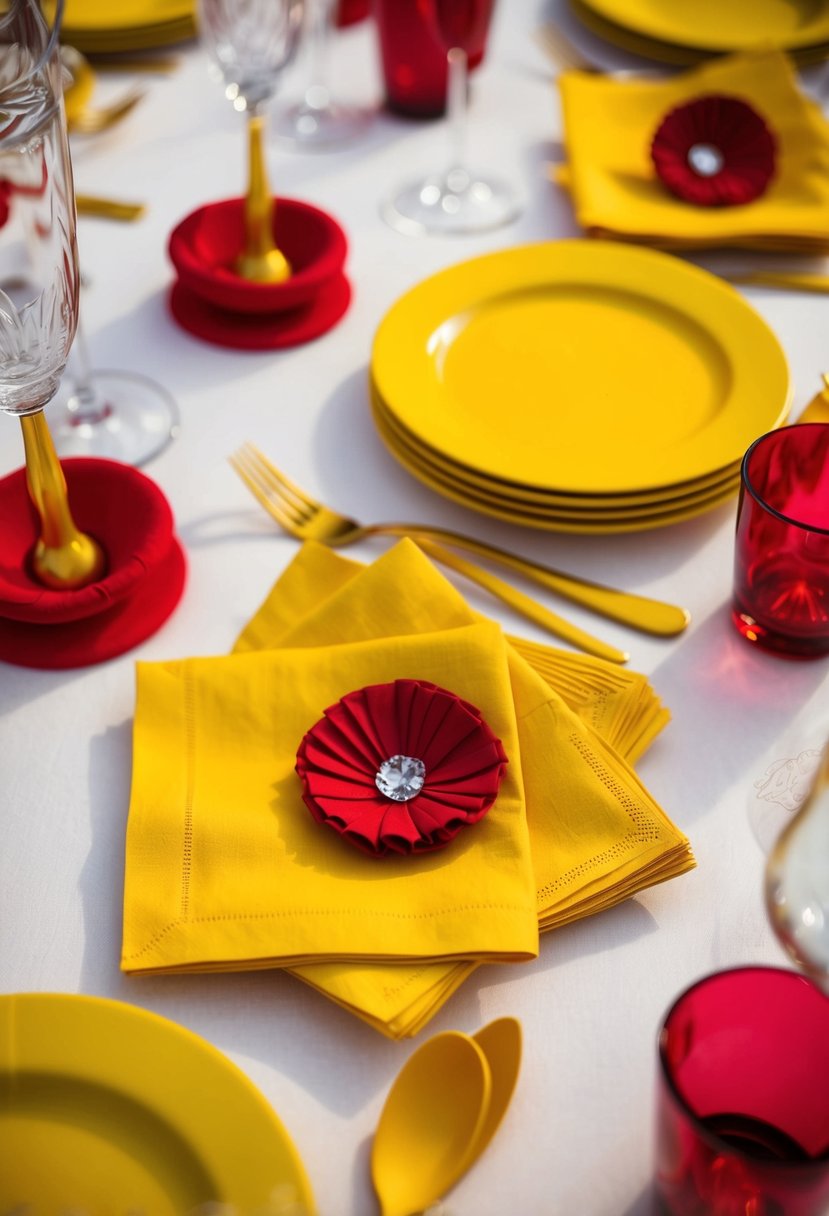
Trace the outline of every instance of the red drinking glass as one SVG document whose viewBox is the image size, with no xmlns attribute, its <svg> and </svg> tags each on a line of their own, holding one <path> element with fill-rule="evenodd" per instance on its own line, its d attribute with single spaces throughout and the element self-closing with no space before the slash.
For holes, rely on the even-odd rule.
<svg viewBox="0 0 829 1216">
<path fill-rule="evenodd" d="M 657 1109 L 656 1194 L 666 1216 L 825 1216 L 829 1209 L 829 999 L 811 981 L 797 973 L 772 967 L 747 967 L 711 974 L 684 992 L 666 1014 L 659 1040 L 659 1076 Z"/>
<path fill-rule="evenodd" d="M 432 0 L 374 0 L 374 12 L 378 33 L 383 78 L 387 104 L 394 111 L 417 118 L 439 117 L 446 111 L 448 78 L 447 47 L 442 40 Z M 459 10 L 475 9 L 476 19 L 465 18 L 466 39 L 463 45 L 467 53 L 469 70 L 477 68 L 484 55 L 493 0 L 459 0 Z M 457 22 L 450 18 L 449 30 L 454 29 Z"/>
<path fill-rule="evenodd" d="M 740 633 L 751 642 L 766 649 L 798 656 L 813 656 L 829 654 L 829 423 L 803 423 L 776 430 L 759 438 L 746 452 L 742 465 L 735 548 L 733 619 Z"/>
</svg>

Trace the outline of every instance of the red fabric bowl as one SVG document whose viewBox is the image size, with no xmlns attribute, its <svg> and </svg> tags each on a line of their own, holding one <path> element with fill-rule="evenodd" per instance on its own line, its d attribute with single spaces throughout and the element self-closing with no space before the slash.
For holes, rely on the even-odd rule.
<svg viewBox="0 0 829 1216">
<path fill-rule="evenodd" d="M 28 496 L 24 469 L 19 469 L 0 481 L 0 599 L 0 618 L 42 624 L 74 622 L 101 613 L 137 590 L 150 569 L 168 557 L 173 533 L 173 517 L 169 504 L 157 485 L 135 468 L 114 461 L 89 458 L 69 458 L 63 461 L 71 512 L 78 527 L 95 538 L 105 550 L 108 564 L 103 578 L 76 590 L 56 590 L 41 585 L 30 570 L 30 555 L 38 536 L 38 519 Z"/>
<path fill-rule="evenodd" d="M 286 282 L 275 284 L 254 283 L 241 277 L 233 268 L 244 242 L 244 199 L 235 198 L 205 205 L 185 217 L 173 230 L 168 240 L 168 253 L 182 283 L 192 292 L 214 305 L 227 311 L 247 313 L 273 313 L 294 308 L 309 302 L 324 284 L 342 271 L 347 252 L 347 240 L 343 230 L 334 218 L 324 211 L 304 202 L 291 199 L 277 199 L 274 214 L 274 237 L 291 264 L 293 273 Z"/>
</svg>

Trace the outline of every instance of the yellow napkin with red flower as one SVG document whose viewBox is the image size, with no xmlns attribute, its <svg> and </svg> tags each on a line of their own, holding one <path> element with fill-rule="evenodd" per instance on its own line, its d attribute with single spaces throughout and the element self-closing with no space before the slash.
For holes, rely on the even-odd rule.
<svg viewBox="0 0 829 1216">
<path fill-rule="evenodd" d="M 563 700 L 491 622 L 483 622 L 413 543 L 406 540 L 365 569 L 313 544 L 302 549 L 241 636 L 233 656 L 139 666 L 133 786 L 127 839 L 123 965 L 130 972 L 228 969 L 251 966 L 289 966 L 294 974 L 393 1038 L 416 1033 L 480 962 L 526 957 L 533 952 L 527 909 L 531 906 L 533 925 L 544 929 L 599 909 L 694 865 L 687 841 L 648 795 L 627 763 Z M 487 816 L 430 861 L 428 857 L 380 861 L 354 853 L 312 821 L 302 803 L 298 780 L 289 768 L 303 731 L 337 695 L 364 684 L 403 676 L 430 679 L 476 704 L 507 750 L 509 785 Z M 637 748 L 644 738 L 641 724 L 625 732 L 623 701 L 642 705 L 645 737 L 664 721 L 633 680 L 623 697 L 611 682 L 605 692 L 619 703 L 607 720 Z M 570 696 L 587 711 L 603 664 L 589 659 L 581 687 L 576 676 L 580 656 L 568 656 L 560 671 Z M 548 673 L 556 667 L 551 648 L 529 646 L 544 653 Z"/>
<path fill-rule="evenodd" d="M 620 79 L 582 71 L 565 71 L 559 78 L 567 164 L 556 168 L 555 179 L 569 191 L 578 222 L 590 235 L 635 241 L 666 248 L 728 246 L 807 253 L 829 253 L 829 125 L 818 104 L 802 94 L 792 62 L 780 51 L 770 50 L 724 56 L 665 79 Z M 650 157 L 650 143 L 663 118 L 676 106 L 707 95 L 724 95 L 744 101 L 763 118 L 778 142 L 776 173 L 764 194 L 748 204 L 705 208 L 672 195 L 658 178 Z"/>
</svg>

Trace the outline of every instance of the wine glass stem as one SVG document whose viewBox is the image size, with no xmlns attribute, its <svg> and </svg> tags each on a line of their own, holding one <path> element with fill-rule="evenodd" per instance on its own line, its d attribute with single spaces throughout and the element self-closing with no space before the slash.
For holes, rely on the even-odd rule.
<svg viewBox="0 0 829 1216">
<path fill-rule="evenodd" d="M 329 103 L 328 76 L 328 57 L 333 5 L 333 0 L 311 0 L 311 20 L 309 41 L 310 77 L 305 93 L 305 104 L 312 109 L 325 109 Z"/>
<path fill-rule="evenodd" d="M 448 75 L 447 107 L 450 141 L 450 171 L 464 168 L 466 153 L 468 66 L 467 53 L 461 48 L 455 47 L 449 50 L 447 57 Z"/>
<path fill-rule="evenodd" d="M 76 528 L 69 508 L 66 483 L 43 412 L 39 411 L 20 418 L 25 450 L 28 492 L 40 519 L 41 532 L 33 557 L 34 570 L 42 582 L 54 587 L 78 587 L 99 577 L 105 567 L 103 554 L 96 542 Z"/>
<path fill-rule="evenodd" d="M 273 245 L 272 225 L 273 200 L 268 180 L 264 144 L 265 115 L 254 111 L 248 117 L 249 177 L 245 208 L 247 250 L 250 255 L 259 256 L 266 254 Z"/>
<path fill-rule="evenodd" d="M 65 403 L 72 425 L 95 425 L 103 422 L 112 414 L 112 407 L 101 397 L 94 384 L 92 367 L 87 343 L 80 316 L 79 317 L 72 350 L 75 367 L 73 389 Z"/>
</svg>

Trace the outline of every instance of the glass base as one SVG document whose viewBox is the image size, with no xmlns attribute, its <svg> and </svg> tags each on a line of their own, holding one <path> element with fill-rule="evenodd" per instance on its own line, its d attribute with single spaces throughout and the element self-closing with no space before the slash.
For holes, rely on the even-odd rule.
<svg viewBox="0 0 829 1216">
<path fill-rule="evenodd" d="M 317 97 L 314 90 L 309 90 L 303 102 L 290 108 L 277 117 L 271 125 L 277 137 L 297 149 L 318 150 L 331 149 L 358 137 L 366 130 L 373 116 L 370 110 L 333 101 L 326 89 L 319 89 Z"/>
<path fill-rule="evenodd" d="M 518 193 L 509 183 L 486 174 L 460 168 L 456 168 L 443 175 L 436 175 L 406 184 L 381 206 L 381 215 L 391 227 L 408 235 L 439 234 L 452 235 L 486 231 L 508 224 L 520 214 L 522 204 Z"/>
<path fill-rule="evenodd" d="M 104 370 L 95 370 L 82 388 L 70 381 L 63 386 L 45 411 L 58 456 L 89 456 L 110 459 L 138 467 L 160 454 L 179 433 L 180 423 L 178 408 L 172 396 L 157 383 L 136 373 Z"/>
</svg>

